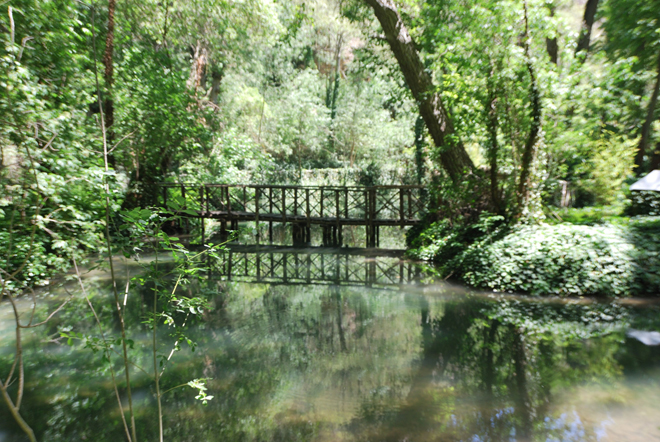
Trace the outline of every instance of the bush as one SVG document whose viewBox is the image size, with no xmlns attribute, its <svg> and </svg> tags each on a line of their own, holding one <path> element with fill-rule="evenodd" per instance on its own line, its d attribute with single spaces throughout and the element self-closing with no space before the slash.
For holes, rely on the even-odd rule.
<svg viewBox="0 0 660 442">
<path fill-rule="evenodd" d="M 652 191 L 632 191 L 630 197 L 630 203 L 626 210 L 626 214 L 631 216 L 642 215 L 647 215 L 656 216 L 660 215 L 660 193 Z"/>
<path fill-rule="evenodd" d="M 588 295 L 624 296 L 628 294 L 635 272 L 635 266 L 631 256 L 631 245 L 626 242 L 624 229 L 612 226 L 594 227 L 562 224 L 554 226 L 529 226 L 520 228 L 498 241 L 484 248 L 470 247 L 465 251 L 463 280 L 471 285 L 489 288 L 498 291 L 516 291 L 539 295 L 577 296 Z"/>
<path fill-rule="evenodd" d="M 439 270 L 441 276 L 448 277 L 452 276 L 472 286 L 504 292 L 522 292 L 535 295 L 576 296 L 596 295 L 603 296 L 624 296 L 657 295 L 660 291 L 660 218 L 647 218 L 633 220 L 628 226 L 583 226 L 566 224 L 538 226 L 521 226 L 507 233 L 502 226 L 470 241 L 458 231 L 444 230 L 439 222 L 426 229 L 418 238 L 417 247 L 411 254 L 422 259 L 431 259 L 440 263 Z"/>
<path fill-rule="evenodd" d="M 635 280 L 632 289 L 632 295 L 660 295 L 660 217 L 640 217 L 631 222 L 628 232 L 627 239 L 634 247 L 632 252 L 632 256 L 636 264 L 635 271 Z"/>
</svg>

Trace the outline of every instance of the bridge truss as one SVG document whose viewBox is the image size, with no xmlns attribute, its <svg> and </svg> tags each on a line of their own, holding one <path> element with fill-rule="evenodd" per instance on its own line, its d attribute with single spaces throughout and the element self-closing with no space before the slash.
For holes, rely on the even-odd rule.
<svg viewBox="0 0 660 442">
<path fill-rule="evenodd" d="M 187 212 L 183 215 L 196 218 L 220 220 L 223 231 L 228 223 L 233 230 L 240 221 L 248 221 L 268 223 L 269 239 L 272 243 L 272 223 L 292 224 L 294 245 L 310 244 L 310 225 L 320 225 L 323 230 L 323 245 L 341 245 L 343 241 L 342 227 L 351 225 L 365 226 L 368 247 L 376 247 L 379 242 L 379 226 L 411 226 L 420 222 L 425 205 L 425 187 L 412 185 L 359 187 L 355 186 L 288 186 L 284 185 L 172 184 L 161 184 L 161 205 L 166 208 L 171 201 L 177 201 Z"/>
</svg>

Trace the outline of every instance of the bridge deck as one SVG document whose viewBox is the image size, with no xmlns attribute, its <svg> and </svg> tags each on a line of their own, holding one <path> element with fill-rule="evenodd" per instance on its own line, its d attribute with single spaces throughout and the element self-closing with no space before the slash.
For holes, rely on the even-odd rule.
<svg viewBox="0 0 660 442">
<path fill-rule="evenodd" d="M 383 226 L 387 225 L 392 226 L 399 226 L 403 225 L 408 226 L 415 225 L 421 221 L 418 219 L 377 219 L 371 220 L 362 218 L 322 217 L 308 217 L 304 215 L 289 215 L 285 216 L 277 213 L 261 213 L 237 211 L 212 211 L 208 212 L 202 211 L 197 211 L 196 218 L 206 218 L 222 220 L 228 220 L 235 219 L 239 221 L 256 221 L 258 216 L 258 221 L 267 222 L 306 223 L 317 225 L 334 225 L 338 222 L 342 225 L 350 225 L 363 226 L 372 224 Z"/>
</svg>

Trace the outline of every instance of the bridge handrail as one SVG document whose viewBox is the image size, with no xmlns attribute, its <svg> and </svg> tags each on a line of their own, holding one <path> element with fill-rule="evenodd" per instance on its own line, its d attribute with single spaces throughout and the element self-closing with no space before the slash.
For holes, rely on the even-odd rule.
<svg viewBox="0 0 660 442">
<path fill-rule="evenodd" d="M 191 188 L 207 187 L 216 188 L 224 188 L 228 187 L 243 188 L 265 188 L 308 189 L 329 189 L 333 190 L 338 189 L 358 190 L 379 189 L 423 189 L 427 186 L 419 185 L 386 185 L 364 186 L 357 186 L 353 185 L 349 186 L 335 185 L 285 185 L 279 184 L 275 185 L 265 184 L 229 184 L 207 183 L 157 183 L 157 186 L 161 187 L 178 188 L 182 187 Z"/>
<path fill-rule="evenodd" d="M 237 184 L 211 183 L 202 184 L 190 183 L 158 183 L 162 190 L 162 206 L 167 206 L 168 199 L 171 195 L 170 189 L 174 190 L 175 198 L 183 197 L 183 208 L 198 211 L 201 217 L 215 216 L 236 217 L 252 216 L 257 223 L 265 216 L 280 216 L 285 223 L 291 219 L 295 222 L 333 222 L 338 226 L 342 223 L 358 223 L 372 226 L 379 222 L 404 226 L 414 224 L 420 220 L 424 205 L 424 185 L 392 185 L 358 186 L 323 185 L 307 186 L 299 185 Z"/>
</svg>

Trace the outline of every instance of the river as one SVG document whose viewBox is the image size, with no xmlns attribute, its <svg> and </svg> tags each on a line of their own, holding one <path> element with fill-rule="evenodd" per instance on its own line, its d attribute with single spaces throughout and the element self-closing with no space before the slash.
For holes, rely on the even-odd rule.
<svg viewBox="0 0 660 442">
<path fill-rule="evenodd" d="M 195 345 L 194 351 L 166 325 L 159 326 L 158 351 L 165 359 L 178 340 L 182 342 L 163 372 L 161 392 L 195 379 L 206 379 L 207 394 L 214 397 L 205 405 L 195 398 L 197 393 L 190 387 L 176 388 L 162 396 L 165 441 L 660 441 L 660 347 L 653 331 L 660 330 L 660 306 L 649 300 L 612 301 L 547 299 L 479 292 L 431 279 L 419 265 L 402 260 L 395 251 L 379 258 L 359 250 L 345 250 L 237 247 L 229 253 L 196 283 L 183 288 L 183 293 L 201 295 L 210 303 L 198 319 L 187 322 L 187 336 Z M 43 317 L 71 294 L 74 299 L 46 326 L 24 331 L 26 389 L 21 412 L 42 441 L 119 441 L 125 439 L 104 352 L 88 348 L 96 326 L 74 279 L 39 292 L 38 317 Z M 126 320 L 131 341 L 133 398 L 139 440 L 157 440 L 158 426 L 152 376 L 151 334 L 142 320 L 150 305 L 148 288 L 136 286 L 126 294 Z M 95 269 L 84 274 L 83 283 L 108 331 L 119 326 L 112 312 L 111 282 L 106 270 Z M 14 321 L 8 304 L 0 305 L 0 374 L 8 373 L 13 353 Z M 4 406 L 0 406 L 0 442 L 26 441 Z M 142 270 L 134 260 L 116 259 L 119 290 Z M 61 338 L 61 332 L 84 334 L 83 340 Z M 19 305 L 25 316 L 32 301 L 23 298 Z M 122 381 L 120 358 L 114 356 L 113 365 Z"/>
</svg>

